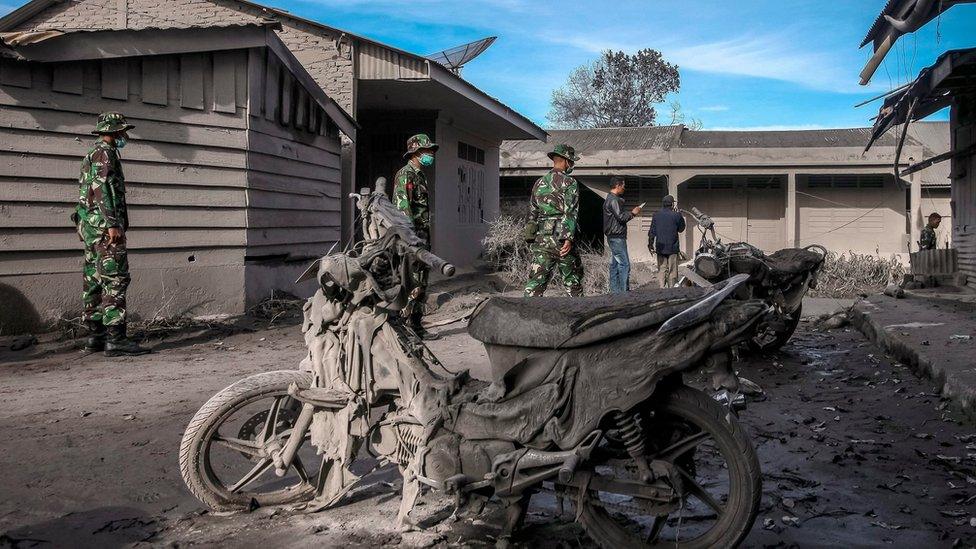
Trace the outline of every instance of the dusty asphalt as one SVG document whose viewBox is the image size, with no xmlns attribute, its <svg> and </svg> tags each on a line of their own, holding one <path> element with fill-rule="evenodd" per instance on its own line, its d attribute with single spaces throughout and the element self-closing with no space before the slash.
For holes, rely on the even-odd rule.
<svg viewBox="0 0 976 549">
<path fill-rule="evenodd" d="M 144 357 L 114 360 L 44 344 L 25 351 L 0 353 L 0 546 L 113 547 L 127 545 L 337 547 L 417 546 L 463 542 L 476 546 L 490 546 L 494 525 L 462 523 L 401 536 L 391 527 L 398 499 L 396 473 L 388 472 L 353 492 L 343 507 L 313 515 L 291 514 L 270 508 L 230 517 L 209 515 L 185 490 L 177 469 L 177 447 L 184 426 L 196 409 L 215 392 L 249 373 L 294 368 L 304 351 L 296 325 L 267 329 L 260 325 L 256 331 L 194 335 L 158 342 L 157 353 Z M 791 344 L 775 356 L 746 358 L 739 373 L 765 387 L 767 399 L 751 403 L 742 416 L 757 444 L 765 479 L 762 511 L 746 544 L 750 546 L 842 547 L 847 546 L 943 547 L 976 545 L 976 438 L 973 427 L 956 422 L 927 382 L 884 357 L 854 331 L 823 333 L 805 323 Z M 542 500 L 532 508 L 522 540 L 529 546 L 592 546 L 580 528 L 555 514 L 551 505 Z M 483 350 L 456 323 L 441 330 L 448 336 L 432 346 L 446 365 L 462 365 L 482 372 L 487 362 Z M 427 496 L 422 514 L 430 525 L 449 513 L 448 503 Z"/>
</svg>

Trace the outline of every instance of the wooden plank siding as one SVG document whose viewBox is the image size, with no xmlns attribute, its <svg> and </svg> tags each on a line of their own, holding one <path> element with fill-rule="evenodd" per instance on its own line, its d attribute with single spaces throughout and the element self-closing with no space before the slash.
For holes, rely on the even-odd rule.
<svg viewBox="0 0 976 549">
<path fill-rule="evenodd" d="M 966 275 L 968 287 L 976 290 L 976 155 L 969 154 L 957 156 L 951 160 L 951 197 L 953 242 L 952 246 L 958 250 L 958 266 L 960 273 Z M 951 110 L 951 145 L 953 151 L 963 151 L 976 142 L 976 100 L 971 96 L 957 99 Z M 968 105 L 961 104 L 968 101 Z"/>
<path fill-rule="evenodd" d="M 337 133 L 325 123 L 319 127 L 309 124 L 310 112 L 317 112 L 320 119 L 326 119 L 319 106 L 311 103 L 295 81 L 267 51 L 250 50 L 248 58 L 250 87 L 263 93 L 263 99 L 251 96 L 249 102 L 247 162 L 248 186 L 247 233 L 247 258 L 266 262 L 273 257 L 297 260 L 324 254 L 339 238 L 341 221 L 340 160 L 341 149 Z M 260 296 L 268 289 L 247 290 L 249 295 Z"/>
<path fill-rule="evenodd" d="M 246 56 L 204 54 L 184 65 L 193 69 L 192 74 L 183 74 L 179 56 L 160 56 L 71 63 L 66 65 L 31 63 L 7 72 L 10 61 L 0 63 L 0 75 L 6 72 L 13 85 L 0 84 L 0 290 L 21 295 L 33 312 L 16 314 L 48 323 L 61 314 L 76 315 L 80 307 L 81 245 L 69 217 L 78 199 L 79 164 L 96 137 L 90 134 L 99 112 L 114 110 L 124 113 L 134 127 L 128 146 L 122 150 L 131 226 L 127 234 L 133 280 L 129 303 L 135 318 L 152 314 L 207 314 L 243 312 L 244 259 L 246 243 L 247 130 L 246 89 L 236 83 L 246 75 Z M 18 320 L 8 312 L 0 315 L 5 330 L 17 330 Z M 215 107 L 214 83 L 221 79 L 220 112 Z M 19 329 L 36 329 L 26 320 Z"/>
<path fill-rule="evenodd" d="M 111 110 L 123 112 L 134 126 L 129 143 L 122 152 L 131 225 L 127 235 L 133 279 L 130 304 L 135 315 L 240 313 L 251 302 L 287 284 L 300 260 L 326 252 L 340 237 L 340 145 L 337 127 L 268 49 L 256 49 L 80 62 L 67 65 L 0 61 L 0 295 L 19 295 L 45 323 L 65 312 L 80 310 L 81 246 L 70 218 L 78 199 L 79 164 L 96 137 L 90 134 L 98 113 Z M 17 314 L 0 313 L 0 332 L 17 330 Z M 26 320 L 19 329 L 34 329 Z"/>
</svg>

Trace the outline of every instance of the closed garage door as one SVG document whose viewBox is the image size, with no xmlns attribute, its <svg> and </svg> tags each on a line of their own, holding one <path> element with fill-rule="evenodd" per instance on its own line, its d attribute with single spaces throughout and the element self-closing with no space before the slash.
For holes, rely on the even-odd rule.
<svg viewBox="0 0 976 549">
<path fill-rule="evenodd" d="M 715 219 L 717 235 L 725 242 L 746 241 L 766 251 L 774 251 L 785 246 L 785 190 L 781 176 L 699 176 L 684 184 L 679 190 L 679 207 L 688 210 L 695 207 Z M 684 252 L 696 249 L 700 241 L 701 232 L 693 227 L 694 220 L 686 216 L 689 227 L 684 239 Z"/>
<path fill-rule="evenodd" d="M 819 244 L 839 253 L 850 251 L 886 255 L 905 251 L 906 235 L 906 190 L 899 187 L 891 176 L 877 175 L 810 175 L 798 177 L 799 238 L 801 246 Z"/>
</svg>

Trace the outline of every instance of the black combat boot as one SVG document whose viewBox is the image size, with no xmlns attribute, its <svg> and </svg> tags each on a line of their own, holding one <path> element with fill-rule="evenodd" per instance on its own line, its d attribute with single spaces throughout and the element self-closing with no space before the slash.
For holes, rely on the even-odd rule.
<svg viewBox="0 0 976 549">
<path fill-rule="evenodd" d="M 104 353 L 107 357 L 143 355 L 151 352 L 151 350 L 140 346 L 126 337 L 126 329 L 125 325 L 109 326 L 107 332 L 107 339 L 104 346 Z"/>
<path fill-rule="evenodd" d="M 104 350 L 106 339 L 106 328 L 101 322 L 89 321 L 85 323 L 88 330 L 89 334 L 83 347 L 85 351 L 92 352 L 99 352 Z"/>
</svg>

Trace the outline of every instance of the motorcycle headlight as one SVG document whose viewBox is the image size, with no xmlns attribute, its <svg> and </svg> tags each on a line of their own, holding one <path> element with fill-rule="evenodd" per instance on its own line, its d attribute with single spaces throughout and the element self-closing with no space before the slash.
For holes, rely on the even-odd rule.
<svg viewBox="0 0 976 549">
<path fill-rule="evenodd" d="M 694 261 L 694 267 L 696 272 L 703 277 L 709 279 L 719 277 L 722 273 L 722 266 L 720 261 L 712 254 L 699 254 Z"/>
</svg>

